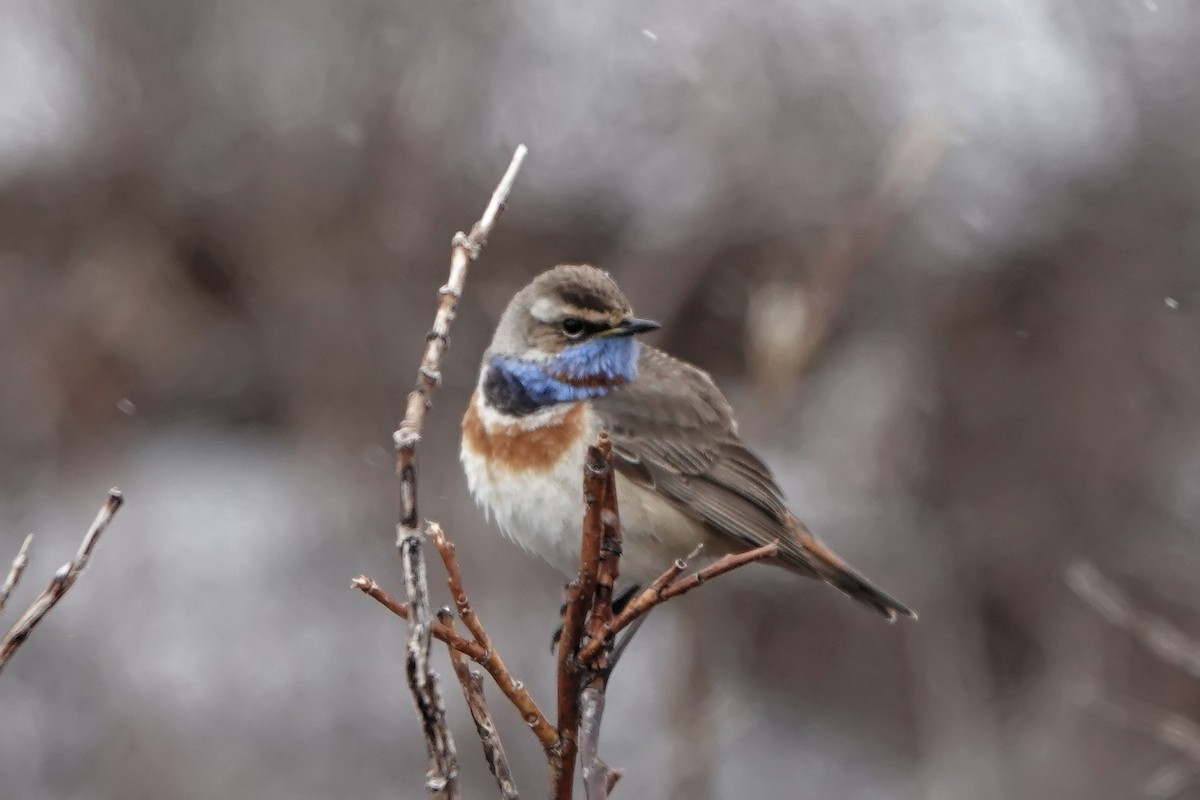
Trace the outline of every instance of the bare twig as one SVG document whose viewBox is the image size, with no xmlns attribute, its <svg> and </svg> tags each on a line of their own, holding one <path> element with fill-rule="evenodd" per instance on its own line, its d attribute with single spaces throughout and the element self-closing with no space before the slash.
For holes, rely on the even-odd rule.
<svg viewBox="0 0 1200 800">
<path fill-rule="evenodd" d="M 410 610 L 408 604 L 399 601 L 382 588 L 376 581 L 364 575 L 360 575 L 352 580 L 352 587 L 358 589 L 375 600 L 401 618 L 408 620 L 410 616 Z M 485 658 L 484 648 L 475 642 L 459 635 L 435 619 L 430 629 L 432 636 L 447 644 L 451 648 L 460 652 L 478 663 Z"/>
<path fill-rule="evenodd" d="M 686 566 L 686 560 L 678 559 L 648 587 L 630 601 L 622 611 L 602 631 L 603 635 L 588 642 L 579 652 L 579 660 L 587 664 L 597 655 L 610 639 L 660 603 L 688 592 L 715 577 L 751 563 L 778 555 L 778 543 L 773 542 L 741 553 L 727 555 L 694 573 L 679 577 Z"/>
<path fill-rule="evenodd" d="M 431 630 L 434 622 L 429 608 L 417 503 L 416 448 L 421 439 L 425 418 L 431 406 L 432 393 L 440 381 L 440 363 L 449 341 L 449 330 L 456 313 L 470 263 L 477 258 L 503 207 L 527 151 L 523 144 L 516 149 L 508 168 L 493 194 L 482 216 L 468 234 L 459 233 L 453 239 L 449 280 L 439 293 L 440 299 L 432 330 L 428 335 L 415 386 L 408 398 L 405 415 L 393 436 L 400 490 L 400 504 L 396 543 L 401 553 L 410 612 L 406 664 L 409 684 L 423 723 L 430 760 L 427 789 L 434 797 L 453 797 L 456 793 L 456 756 L 452 737 L 446 726 L 438 681 L 428 664 Z"/>
<path fill-rule="evenodd" d="M 429 601 L 426 574 L 420 537 L 404 534 L 400 543 L 405 583 L 410 609 L 405 664 L 407 678 L 423 728 L 430 762 L 426 775 L 426 788 L 430 796 L 442 800 L 455 800 L 458 796 L 458 769 L 456 748 L 445 719 L 445 708 L 437 678 L 429 665 L 433 618 Z"/>
<path fill-rule="evenodd" d="M 85 536 L 74 558 L 65 564 L 56 572 L 46 589 L 41 593 L 18 619 L 0 642 L 0 672 L 41 620 L 59 601 L 72 586 L 86 567 L 90 557 L 100 538 L 123 503 L 122 493 L 113 487 Z M 15 570 L 19 578 L 20 571 L 15 562 L 9 578 Z M 27 539 L 22 554 L 28 545 Z"/>
<path fill-rule="evenodd" d="M 598 755 L 600 724 L 604 708 L 607 683 L 618 654 L 608 655 L 608 647 L 617 633 L 635 627 L 655 605 L 694 589 L 709 579 L 758 560 L 778 554 L 776 542 L 740 554 L 729 555 L 692 574 L 682 575 L 688 563 L 679 558 L 614 618 L 612 608 L 613 588 L 618 576 L 622 542 L 610 440 L 602 433 L 588 450 L 584 470 L 584 516 L 578 577 L 569 589 L 559 649 L 558 692 L 558 732 L 562 742 L 557 759 L 551 758 L 553 799 L 568 800 L 572 795 L 575 758 L 580 757 L 587 800 L 602 800 L 620 777 L 620 772 L 610 769 Z M 688 556 L 693 559 L 699 552 L 699 547 Z"/>
<path fill-rule="evenodd" d="M 412 486 L 408 497 L 402 492 L 402 524 L 416 529 L 415 474 L 406 483 L 405 478 L 415 467 L 415 448 L 421 438 L 425 417 L 431 405 L 431 394 L 440 381 L 440 363 L 449 342 L 449 328 L 456 315 L 458 302 L 462 294 L 469 265 L 478 257 L 506 202 L 516 176 L 527 153 L 526 145 L 518 145 L 509 166 L 493 194 L 482 216 L 473 226 L 469 234 L 457 233 L 453 239 L 450 274 L 446 285 L 439 290 L 440 299 L 432 330 L 428 335 L 415 389 L 409 395 L 404 419 L 394 434 L 396 453 L 396 470 L 402 480 L 402 490 L 405 485 Z"/>
<path fill-rule="evenodd" d="M 23 542 L 0 589 L 0 615 L 2 615 L 12 591 L 15 589 L 28 563 L 28 553 L 34 535 L 29 533 Z"/>
<path fill-rule="evenodd" d="M 448 651 L 454 670 L 464 694 L 464 698 L 474 721 L 490 771 L 496 778 L 503 800 L 518 800 L 519 796 L 502 742 L 487 705 L 484 694 L 482 673 L 471 671 L 462 653 L 451 647 Z M 439 621 L 453 632 L 454 626 L 453 617 L 446 608 L 438 613 Z"/>
<path fill-rule="evenodd" d="M 610 653 L 602 647 L 592 660 L 577 659 L 580 665 L 592 675 L 579 696 L 579 740 L 580 762 L 586 800 L 607 800 L 610 785 L 619 778 L 598 755 L 600 727 L 604 711 L 608 679 L 620 653 Z M 617 495 L 609 442 L 602 433 L 597 445 L 608 467 L 600 510 L 601 534 L 595 591 L 591 602 L 591 613 L 586 625 L 587 636 L 593 641 L 603 638 L 603 632 L 612 620 L 614 591 L 619 574 L 619 562 L 622 551 L 622 536 Z"/>
<path fill-rule="evenodd" d="M 1193 639 L 1169 621 L 1138 608 L 1131 600 L 1090 561 L 1082 560 L 1071 564 L 1066 571 L 1066 582 L 1070 588 L 1108 622 L 1127 631 L 1158 657 L 1196 677 L 1200 677 L 1200 642 Z"/>
<path fill-rule="evenodd" d="M 570 800 L 573 790 L 578 728 L 580 723 L 579 699 L 583 677 L 581 664 L 577 656 L 585 628 L 586 617 L 594 602 L 604 528 L 603 515 L 608 494 L 615 492 L 611 455 L 611 442 L 601 433 L 595 445 L 589 446 L 585 460 L 584 477 L 585 514 L 583 524 L 579 573 L 569 589 L 558 653 L 558 682 L 557 691 L 558 731 L 561 741 L 556 758 L 551 758 L 552 796 L 558 800 Z"/>
<path fill-rule="evenodd" d="M 727 555 L 696 572 L 677 579 L 662 591 L 660 601 L 665 601 L 689 592 L 711 579 L 757 561 L 778 556 L 778 542 L 771 542 L 756 548 L 741 553 Z"/>
<path fill-rule="evenodd" d="M 605 693 L 602 681 L 599 685 L 590 685 L 582 691 L 579 702 L 581 720 L 579 732 L 579 744 L 581 768 L 586 800 L 607 800 L 610 784 L 614 784 L 619 778 L 598 755 L 598 747 L 600 727 L 605 706 Z"/>
<path fill-rule="evenodd" d="M 601 509 L 602 533 L 595 591 L 586 631 L 590 640 L 603 639 L 605 630 L 613 618 L 612 602 L 614 597 L 614 588 L 619 575 L 619 560 L 622 553 L 622 537 L 617 494 L 611 477 L 606 487 Z M 609 663 L 606 652 L 602 649 L 596 652 L 594 660 L 581 660 L 582 664 L 591 671 L 604 672 L 616 663 Z M 599 442 L 606 459 L 610 458 L 611 446 L 605 439 Z"/>
<path fill-rule="evenodd" d="M 438 523 L 430 523 L 429 531 L 445 565 L 448 576 L 448 584 L 460 618 L 483 651 L 482 658 L 476 660 L 493 678 L 500 689 L 518 710 L 545 749 L 550 750 L 557 748 L 559 741 L 558 733 L 545 716 L 522 683 L 512 677 L 471 605 L 464 589 L 453 543 L 449 542 Z"/>
</svg>

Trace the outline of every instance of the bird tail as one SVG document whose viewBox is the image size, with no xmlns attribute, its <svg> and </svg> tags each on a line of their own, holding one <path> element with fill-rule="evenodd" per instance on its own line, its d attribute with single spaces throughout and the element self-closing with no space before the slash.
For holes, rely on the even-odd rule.
<svg viewBox="0 0 1200 800">
<path fill-rule="evenodd" d="M 856 571 L 813 535 L 799 519 L 789 515 L 791 539 L 780 543 L 780 558 L 788 567 L 826 582 L 853 599 L 878 611 L 892 623 L 899 615 L 917 619 L 917 613 L 873 584 L 865 577 Z"/>
</svg>

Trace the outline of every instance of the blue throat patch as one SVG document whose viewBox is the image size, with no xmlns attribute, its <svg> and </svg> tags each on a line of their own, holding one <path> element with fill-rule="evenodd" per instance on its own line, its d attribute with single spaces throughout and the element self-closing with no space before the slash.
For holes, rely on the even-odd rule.
<svg viewBox="0 0 1200 800">
<path fill-rule="evenodd" d="M 634 379 L 637 373 L 638 343 L 631 335 L 618 337 L 593 339 L 568 347 L 547 361 L 527 361 L 512 357 L 492 356 L 483 388 L 488 403 L 498 410 L 517 415 L 527 414 L 541 407 L 599 397 Z"/>
</svg>

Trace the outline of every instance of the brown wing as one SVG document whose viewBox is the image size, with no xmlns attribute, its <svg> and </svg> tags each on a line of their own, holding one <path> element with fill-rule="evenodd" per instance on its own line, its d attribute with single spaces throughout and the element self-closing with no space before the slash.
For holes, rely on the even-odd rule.
<svg viewBox="0 0 1200 800">
<path fill-rule="evenodd" d="M 824 580 L 893 620 L 897 613 L 915 617 L 912 611 L 867 581 L 812 536 L 791 513 L 768 467 L 741 443 L 729 403 L 706 372 L 651 347 L 642 344 L 636 381 L 591 403 L 612 440 L 616 467 L 624 476 L 672 501 L 676 506 L 717 533 L 742 542 L 747 548 L 779 541 L 781 562 L 794 570 Z"/>
<path fill-rule="evenodd" d="M 653 348 L 642 345 L 638 378 L 622 389 L 593 401 L 593 407 L 613 441 L 616 467 L 626 477 L 661 494 L 712 529 L 743 541 L 748 546 L 757 546 L 779 539 L 784 549 L 788 549 L 788 511 L 782 493 L 765 465 L 740 442 L 728 402 L 706 373 Z"/>
</svg>

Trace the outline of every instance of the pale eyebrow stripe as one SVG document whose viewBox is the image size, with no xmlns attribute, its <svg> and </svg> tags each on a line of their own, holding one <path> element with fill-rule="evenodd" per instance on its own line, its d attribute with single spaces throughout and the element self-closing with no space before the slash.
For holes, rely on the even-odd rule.
<svg viewBox="0 0 1200 800">
<path fill-rule="evenodd" d="M 609 327 L 609 321 L 605 315 L 593 311 L 570 305 L 563 305 L 548 297 L 539 297 L 530 308 L 530 313 L 537 321 L 549 324 L 554 323 L 566 316 L 578 317 L 588 323 L 604 327 Z"/>
</svg>

